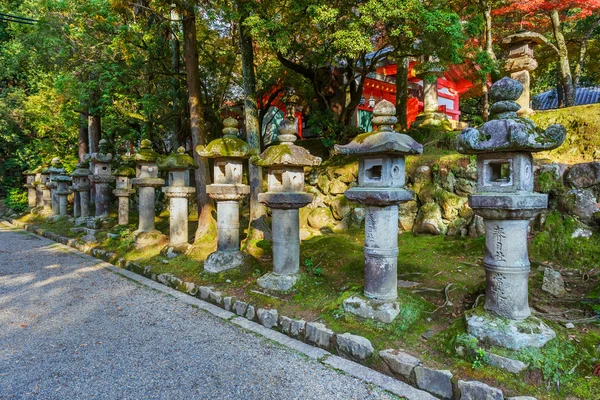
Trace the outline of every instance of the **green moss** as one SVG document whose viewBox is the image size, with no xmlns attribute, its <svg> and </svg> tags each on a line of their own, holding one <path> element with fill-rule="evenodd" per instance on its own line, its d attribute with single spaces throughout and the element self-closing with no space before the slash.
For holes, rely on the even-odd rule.
<svg viewBox="0 0 600 400">
<path fill-rule="evenodd" d="M 555 174 L 551 171 L 545 171 L 539 173 L 536 178 L 536 190 L 543 193 L 548 193 L 557 194 L 564 193 L 565 189 L 564 185 L 561 180 L 557 179 Z"/>
</svg>

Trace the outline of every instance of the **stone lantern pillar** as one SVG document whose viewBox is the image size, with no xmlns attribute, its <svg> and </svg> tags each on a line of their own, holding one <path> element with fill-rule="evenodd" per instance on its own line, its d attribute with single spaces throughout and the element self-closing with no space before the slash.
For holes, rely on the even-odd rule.
<svg viewBox="0 0 600 400">
<path fill-rule="evenodd" d="M 105 218 L 109 216 L 110 184 L 115 178 L 111 173 L 111 164 L 113 157 L 112 153 L 108 153 L 108 144 L 106 140 L 102 139 L 99 143 L 99 149 L 97 153 L 92 153 L 91 158 L 93 166 L 91 181 L 94 185 L 95 191 L 95 218 Z"/>
<path fill-rule="evenodd" d="M 33 183 L 35 190 L 35 205 L 36 211 L 42 209 L 43 205 L 42 195 L 43 193 L 41 186 L 41 177 L 44 167 L 39 166 L 32 171 L 34 175 L 34 183 Z"/>
<path fill-rule="evenodd" d="M 58 185 L 56 179 L 60 175 L 66 172 L 62 166 L 59 158 L 57 157 L 52 159 L 50 168 L 48 168 L 49 175 L 49 181 L 46 185 L 50 188 L 51 194 L 51 216 L 59 215 L 60 211 L 59 206 L 59 198 L 57 192 Z"/>
<path fill-rule="evenodd" d="M 28 195 L 28 208 L 31 209 L 35 207 L 37 202 L 36 199 L 36 186 L 35 184 L 36 172 L 31 170 L 27 170 L 22 173 L 26 178 L 26 182 L 23 186 L 27 189 Z"/>
<path fill-rule="evenodd" d="M 532 317 L 528 304 L 528 277 L 530 269 L 527 245 L 529 221 L 548 206 L 548 195 L 533 192 L 533 152 L 550 150 L 562 145 L 567 132 L 562 125 L 553 125 L 544 130 L 540 129 L 529 119 L 516 117 L 519 106 L 516 102 L 523 92 L 522 84 L 515 80 L 505 77 L 491 87 L 489 94 L 492 101 L 490 120 L 479 129 L 467 128 L 457 138 L 456 148 L 460 153 L 476 155 L 478 171 L 477 193 L 469 196 L 469 204 L 475 213 L 484 218 L 486 233 L 486 250 L 483 264 L 486 274 L 486 298 L 485 305 L 486 315 L 466 314 L 469 333 L 492 344 L 514 349 L 531 346 L 540 347 L 555 336 L 554 332 L 537 318 Z"/>
<path fill-rule="evenodd" d="M 543 37 L 538 33 L 526 31 L 522 31 L 507 37 L 502 40 L 502 45 L 508 50 L 508 57 L 505 64 L 505 70 L 511 73 L 510 77 L 520 82 L 523 86 L 523 92 L 516 102 L 522 107 L 517 112 L 518 115 L 531 115 L 533 111 L 530 106 L 530 72 L 536 69 L 538 64 L 534 56 L 534 47 L 544 42 Z"/>
<path fill-rule="evenodd" d="M 423 85 L 423 104 L 424 108 L 422 113 L 418 115 L 416 119 L 411 125 L 411 127 L 430 126 L 439 126 L 450 129 L 448 118 L 444 113 L 438 111 L 439 102 L 438 95 L 438 78 L 443 76 L 444 71 L 442 67 L 428 62 L 423 68 L 423 65 L 417 75 L 417 76 L 422 79 Z"/>
<path fill-rule="evenodd" d="M 48 216 L 52 213 L 52 201 L 51 188 L 47 185 L 50 183 L 50 179 L 49 164 L 43 164 L 43 168 L 42 172 L 40 176 L 40 182 L 39 187 L 42 191 L 42 207 L 41 214 Z"/>
<path fill-rule="evenodd" d="M 160 155 L 152 150 L 152 146 L 150 140 L 144 139 L 141 143 L 139 152 L 134 155 L 134 159 L 136 163 L 136 178 L 132 180 L 133 186 L 138 186 L 139 221 L 138 230 L 135 232 L 136 236 L 135 241 L 137 249 L 150 245 L 158 244 L 166 240 L 165 235 L 155 229 L 155 188 L 166 184 L 163 179 L 158 178 L 158 169 L 156 161 Z"/>
<path fill-rule="evenodd" d="M 68 195 L 72 193 L 68 188 L 68 184 L 72 181 L 71 177 L 70 177 L 63 173 L 56 178 L 57 187 L 56 192 L 58 198 L 59 208 L 59 214 L 61 217 L 67 215 L 68 207 Z"/>
<path fill-rule="evenodd" d="M 239 230 L 239 201 L 249 194 L 249 186 L 242 184 L 243 170 L 243 163 L 250 155 L 250 148 L 248 144 L 237 137 L 238 129 L 238 121 L 230 117 L 224 120 L 223 137 L 212 141 L 206 147 L 198 145 L 197 152 L 201 157 L 214 158 L 214 183 L 207 187 L 207 194 L 217 202 L 218 236 L 217 251 L 209 255 L 204 265 L 204 271 L 215 273 L 239 267 L 245 262 L 246 255 L 240 251 Z"/>
<path fill-rule="evenodd" d="M 172 154 L 158 161 L 158 167 L 163 170 L 168 170 L 169 174 L 169 186 L 161 188 L 169 200 L 170 226 L 170 231 L 169 244 L 172 249 L 185 252 L 189 246 L 188 239 L 188 211 L 189 207 L 188 200 L 196 191 L 195 187 L 189 186 L 189 171 L 199 167 L 192 157 L 185 153 L 185 147 L 179 147 L 176 154 Z"/>
<path fill-rule="evenodd" d="M 129 158 L 123 157 L 119 167 L 113 172 L 116 182 L 116 189 L 113 190 L 113 194 L 118 198 L 118 225 L 129 225 L 129 204 L 130 196 L 135 193 L 135 189 L 132 188 L 132 178 L 136 176 L 136 170 L 129 165 Z"/>
<path fill-rule="evenodd" d="M 75 170 L 71 173 L 72 185 L 70 188 L 74 194 L 74 201 L 73 214 L 76 219 L 87 219 L 89 216 L 90 185 L 89 174 L 89 159 L 86 159 L 82 162 L 78 163 Z M 86 221 L 76 221 L 77 225 Z"/>
<path fill-rule="evenodd" d="M 344 310 L 365 318 L 373 318 L 390 324 L 400 311 L 397 302 L 398 204 L 414 199 L 414 193 L 404 188 L 405 184 L 405 156 L 423 153 L 423 147 L 408 135 L 401 134 L 393 130 L 393 125 L 397 123 L 395 105 L 385 99 L 374 106 L 372 124 L 377 127 L 374 133 L 366 133 L 358 136 L 348 145 L 335 145 L 336 151 L 343 155 L 359 155 L 358 186 L 345 191 L 345 196 L 348 200 L 360 203 L 365 206 L 365 237 L 364 254 L 365 264 L 364 271 L 365 277 L 364 298 L 355 296 L 344 301 Z"/>
<path fill-rule="evenodd" d="M 321 164 L 321 159 L 312 155 L 304 148 L 293 144 L 296 139 L 296 129 L 293 119 L 287 117 L 280 125 L 278 138 L 279 144 L 267 148 L 262 154 L 251 158 L 251 162 L 257 166 L 268 167 L 268 192 L 259 194 L 259 201 L 272 209 L 272 223 L 273 271 L 259 278 L 257 282 L 262 288 L 280 291 L 290 290 L 296 282 L 299 269 L 299 208 L 304 207 L 312 201 L 314 195 L 304 192 L 304 167 L 315 166 Z"/>
</svg>

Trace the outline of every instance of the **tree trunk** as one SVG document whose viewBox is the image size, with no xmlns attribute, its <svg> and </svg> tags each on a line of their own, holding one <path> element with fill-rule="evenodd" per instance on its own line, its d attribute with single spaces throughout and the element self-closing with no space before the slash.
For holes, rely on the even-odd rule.
<svg viewBox="0 0 600 400">
<path fill-rule="evenodd" d="M 576 105 L 576 93 L 569 63 L 569 58 L 567 46 L 562 30 L 560 20 L 559 14 L 557 9 L 553 9 L 550 14 L 554 35 L 558 49 L 559 61 L 559 66 L 563 87 L 564 85 L 564 94 L 565 106 L 567 107 Z"/>
<path fill-rule="evenodd" d="M 585 63 L 585 59 L 587 54 L 587 43 L 594 31 L 600 24 L 600 19 L 597 19 L 588 30 L 584 35 L 582 39 L 579 53 L 578 62 L 575 69 L 573 79 L 574 85 L 576 88 L 579 84 L 580 77 L 584 70 Z"/>
<path fill-rule="evenodd" d="M 88 115 L 88 130 L 89 140 L 88 138 L 89 152 L 92 153 L 98 151 L 99 142 L 101 138 L 101 117 L 96 115 Z"/>
<path fill-rule="evenodd" d="M 176 35 L 173 32 L 169 33 L 171 45 L 171 67 L 174 74 L 172 81 L 172 92 L 173 100 L 172 109 L 175 114 L 174 117 L 170 141 L 171 146 L 171 150 L 175 150 L 182 145 L 182 126 L 183 124 L 181 115 L 176 114 L 178 112 L 184 107 L 181 100 L 182 96 L 180 84 L 178 76 L 180 72 L 180 44 Z M 171 16 L 171 20 L 178 20 L 180 15 L 173 9 Z M 174 21 L 171 25 L 171 29 L 174 31 L 179 31 L 179 23 Z"/>
<path fill-rule="evenodd" d="M 195 150 L 198 145 L 205 145 L 207 141 L 204 121 L 203 108 L 201 100 L 201 95 L 196 32 L 196 20 L 193 8 L 184 8 L 183 13 L 183 42 L 186 72 L 187 78 L 188 100 L 190 112 L 190 124 L 194 158 L 200 167 L 195 169 L 196 189 L 196 196 L 198 208 L 198 226 L 195 237 L 196 241 L 202 240 L 211 245 L 216 244 L 216 225 L 213 216 L 214 204 L 207 194 L 206 187 L 210 181 L 208 159 L 199 157 Z"/>
<path fill-rule="evenodd" d="M 258 115 L 253 46 L 253 39 L 244 24 L 247 13 L 244 9 L 244 3 L 240 0 L 237 5 L 241 16 L 239 26 L 244 96 L 244 116 L 247 141 L 252 150 L 261 151 L 260 129 Z M 250 220 L 246 239 L 243 245 L 251 254 L 260 255 L 256 242 L 264 239 L 271 240 L 269 226 L 266 220 L 267 216 L 267 207 L 258 201 L 258 194 L 262 192 L 262 168 L 249 163 L 250 207 Z"/>
<path fill-rule="evenodd" d="M 408 130 L 408 118 L 407 114 L 408 100 L 408 84 L 409 62 L 409 58 L 405 56 L 406 57 L 397 57 L 397 70 L 395 79 L 396 89 L 396 115 L 398 120 L 397 124 L 398 130 L 403 131 Z"/>
<path fill-rule="evenodd" d="M 86 113 L 80 113 L 80 124 L 79 128 L 78 149 L 78 156 L 79 162 L 82 162 L 84 155 L 88 153 L 89 149 L 88 126 L 88 121 Z"/>
</svg>

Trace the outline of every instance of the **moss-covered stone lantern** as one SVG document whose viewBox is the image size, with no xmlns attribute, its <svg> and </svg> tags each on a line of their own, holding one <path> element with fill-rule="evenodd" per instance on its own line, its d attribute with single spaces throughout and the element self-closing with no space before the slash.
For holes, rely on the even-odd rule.
<svg viewBox="0 0 600 400">
<path fill-rule="evenodd" d="M 189 209 L 189 199 L 196 191 L 195 187 L 189 186 L 189 171 L 199 167 L 192 157 L 186 154 L 184 147 L 179 147 L 176 153 L 158 160 L 158 167 L 163 170 L 167 170 L 169 174 L 169 186 L 162 187 L 162 191 L 169 200 L 170 230 L 169 245 L 175 251 L 180 251 L 185 252 L 189 245 L 188 241 L 189 235 L 188 219 Z"/>
<path fill-rule="evenodd" d="M 59 215 L 62 217 L 67 216 L 68 208 L 68 195 L 72 193 L 68 187 L 72 180 L 71 177 L 64 173 L 59 175 L 56 179 L 57 186 L 56 193 L 58 198 L 59 210 Z"/>
<path fill-rule="evenodd" d="M 202 157 L 213 158 L 214 183 L 207 187 L 207 194 L 217 202 L 217 228 L 218 232 L 217 251 L 209 255 L 204 265 L 204 271 L 215 273 L 239 267 L 245 262 L 246 255 L 240 251 L 239 230 L 239 201 L 249 194 L 249 186 L 242 183 L 244 160 L 250 156 L 250 148 L 248 144 L 237 137 L 238 129 L 238 121 L 230 117 L 224 120 L 223 137 L 211 141 L 206 147 L 198 145 L 197 152 Z"/>
<path fill-rule="evenodd" d="M 28 201 L 28 208 L 31 209 L 36 207 L 36 187 L 35 183 L 36 173 L 32 170 L 27 170 L 22 173 L 26 178 L 24 186 L 27 190 L 28 196 L 27 195 Z"/>
<path fill-rule="evenodd" d="M 483 315 L 472 313 L 466 314 L 468 330 L 471 334 L 494 345 L 515 349 L 532 346 L 540 347 L 555 336 L 554 332 L 537 318 L 532 317 L 528 304 L 528 277 L 530 269 L 527 245 L 529 221 L 548 206 L 548 195 L 533 192 L 533 162 L 532 153 L 554 149 L 562 144 L 566 135 L 565 127 L 553 124 L 544 131 L 527 118 L 519 118 L 516 113 L 520 109 L 516 101 L 522 95 L 523 87 L 518 81 L 505 77 L 491 87 L 489 94 L 493 104 L 491 108 L 491 119 L 479 129 L 467 128 L 457 138 L 456 147 L 461 154 L 477 155 L 478 178 L 477 193 L 469 196 L 469 204 L 475 213 L 484 219 L 486 234 L 486 250 L 483 264 L 486 274 L 486 299 L 484 307 L 487 313 Z"/>
<path fill-rule="evenodd" d="M 446 114 L 439 111 L 438 78 L 444 76 L 444 70 L 437 62 L 437 58 L 433 57 L 429 57 L 427 62 L 422 63 L 418 68 L 417 76 L 422 79 L 423 85 L 423 112 L 417 116 L 416 120 L 411 125 L 411 127 L 439 127 L 444 129 L 451 130 L 450 123 Z"/>
<path fill-rule="evenodd" d="M 33 184 L 35 188 L 36 205 L 35 206 L 36 210 L 41 209 L 43 206 L 43 194 L 41 184 L 41 180 L 42 172 L 44 169 L 44 167 L 40 165 L 31 172 L 34 174 L 34 180 Z"/>
<path fill-rule="evenodd" d="M 40 182 L 39 186 L 42 191 L 42 209 L 40 212 L 40 214 L 47 216 L 52 213 L 52 200 L 51 189 L 48 185 L 50 181 L 50 174 L 49 169 L 50 165 L 47 163 L 42 164 L 42 171 L 40 177 Z"/>
<path fill-rule="evenodd" d="M 372 124 L 378 128 L 373 132 L 361 134 L 348 144 L 334 146 L 337 152 L 344 155 L 359 155 L 358 186 L 345 191 L 345 196 L 348 200 L 360 203 L 365 206 L 364 281 L 364 295 L 367 299 L 354 295 L 343 303 L 346 311 L 365 318 L 371 318 L 390 324 L 400 311 L 397 301 L 398 211 L 398 204 L 414 199 L 414 193 L 404 188 L 405 184 L 405 156 L 422 154 L 423 146 L 407 135 L 398 133 L 392 129 L 397 120 L 395 105 L 388 101 L 384 100 L 374 106 Z"/>
<path fill-rule="evenodd" d="M 111 163 L 113 159 L 113 155 L 108 152 L 108 142 L 102 138 L 99 143 L 99 147 L 98 152 L 92 153 L 91 157 L 93 168 L 91 179 L 95 189 L 95 218 L 106 218 L 109 214 L 110 188 L 110 183 L 116 179 L 112 175 L 112 170 Z"/>
<path fill-rule="evenodd" d="M 132 188 L 132 178 L 136 176 L 136 172 L 132 165 L 132 160 L 128 157 L 123 156 L 121 159 L 119 167 L 112 173 L 115 178 L 116 186 L 112 193 L 118 198 L 118 225 L 129 225 L 129 204 L 130 196 L 135 193 L 135 189 Z"/>
<path fill-rule="evenodd" d="M 132 185 L 138 187 L 139 222 L 138 229 L 135 234 L 135 244 L 138 249 L 146 246 L 158 244 L 166 241 L 166 237 L 162 233 L 155 229 L 155 188 L 165 185 L 164 179 L 158 178 L 158 167 L 156 162 L 160 155 L 152 150 L 152 144 L 150 140 L 144 138 L 141 142 L 139 151 L 133 157 L 136 163 L 136 178 L 132 180 Z"/>
<path fill-rule="evenodd" d="M 58 185 L 56 179 L 59 175 L 62 175 L 66 173 L 59 158 L 58 157 L 54 157 L 51 162 L 51 165 L 48 169 L 49 175 L 49 181 L 46 185 L 50 188 L 51 194 L 51 215 L 59 215 L 60 211 L 59 206 L 59 197 L 57 191 Z"/>
<path fill-rule="evenodd" d="M 321 159 L 310 154 L 305 148 L 293 144 L 296 139 L 296 129 L 293 119 L 287 117 L 280 126 L 278 138 L 279 144 L 267 148 L 262 154 L 251 158 L 251 162 L 255 165 L 269 168 L 267 180 L 268 192 L 259 194 L 259 201 L 272 209 L 272 225 L 273 271 L 258 279 L 258 285 L 264 288 L 279 291 L 286 291 L 291 289 L 296 282 L 299 269 L 299 209 L 311 203 L 314 195 L 304 192 L 304 168 L 321 164 Z"/>
<path fill-rule="evenodd" d="M 76 165 L 76 168 L 70 175 L 72 179 L 72 184 L 70 188 L 74 194 L 73 214 L 75 218 L 87 219 L 90 215 L 89 211 L 90 205 L 90 181 L 89 177 L 90 173 L 89 168 L 89 155 L 85 155 L 88 156 L 81 162 Z M 79 224 L 85 221 L 79 220 L 78 224 Z"/>
</svg>

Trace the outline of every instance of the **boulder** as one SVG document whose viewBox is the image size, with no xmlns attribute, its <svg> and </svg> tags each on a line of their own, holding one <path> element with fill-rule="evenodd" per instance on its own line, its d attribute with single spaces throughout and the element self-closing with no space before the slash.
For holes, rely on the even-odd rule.
<svg viewBox="0 0 600 400">
<path fill-rule="evenodd" d="M 330 203 L 331 211 L 332 209 L 333 217 L 337 220 L 341 220 L 350 215 L 352 208 L 350 204 L 347 199 L 343 196 L 338 196 Z"/>
<path fill-rule="evenodd" d="M 417 167 L 413 174 L 413 181 L 415 185 L 420 186 L 433 182 L 432 176 L 432 172 L 430 167 L 426 165 Z"/>
<path fill-rule="evenodd" d="M 449 220 L 453 220 L 457 218 L 462 207 L 465 201 L 465 199 L 458 196 L 453 193 L 444 190 L 440 190 L 436 195 L 437 199 L 442 211 L 442 218 Z"/>
<path fill-rule="evenodd" d="M 464 178 L 459 178 L 456 180 L 455 187 L 455 192 L 460 196 L 465 197 L 476 192 L 476 188 L 477 182 L 473 180 L 469 180 Z"/>
<path fill-rule="evenodd" d="M 449 192 L 454 192 L 455 188 L 456 178 L 453 172 L 449 168 L 445 167 L 440 167 L 438 173 L 439 185 L 445 190 Z"/>
<path fill-rule="evenodd" d="M 329 187 L 329 194 L 334 195 L 339 195 L 344 193 L 348 188 L 348 186 L 344 183 L 337 179 L 332 181 Z"/>
<path fill-rule="evenodd" d="M 459 236 L 464 237 L 468 235 L 468 230 L 469 224 L 468 220 L 459 217 L 453 221 L 448 224 L 448 228 L 447 235 L 450 236 Z"/>
<path fill-rule="evenodd" d="M 310 213 L 308 217 L 308 222 L 309 226 L 315 229 L 320 229 L 326 227 L 332 228 L 335 223 L 331 210 L 329 208 L 320 207 L 313 209 Z"/>
<path fill-rule="evenodd" d="M 565 176 L 565 181 L 573 187 L 578 189 L 591 187 L 600 183 L 600 162 L 591 162 L 587 163 L 583 163 L 574 165 L 570 168 L 568 170 Z"/>
<path fill-rule="evenodd" d="M 427 203 L 422 206 L 419 211 L 417 216 L 413 230 L 416 233 L 421 233 L 437 235 L 443 235 L 447 232 L 447 228 L 442 219 L 442 215 L 440 207 L 435 203 Z"/>
<path fill-rule="evenodd" d="M 469 226 L 468 231 L 469 237 L 474 238 L 480 237 L 485 235 L 485 226 L 484 221 L 482 217 L 478 215 L 475 215 Z"/>
<path fill-rule="evenodd" d="M 398 215 L 399 228 L 403 231 L 409 232 L 413 229 L 418 212 L 418 206 L 416 201 L 412 200 L 404 203 L 399 204 L 398 209 L 399 212 Z"/>
<path fill-rule="evenodd" d="M 566 292 L 563 278 L 559 272 L 547 267 L 544 270 L 542 289 L 543 290 L 557 297 L 566 294 Z"/>
<path fill-rule="evenodd" d="M 323 174 L 319 176 L 317 183 L 318 188 L 319 188 L 322 193 L 327 194 L 329 193 L 330 181 L 329 177 L 325 174 Z"/>
<path fill-rule="evenodd" d="M 356 180 L 358 173 L 358 162 L 353 162 L 340 167 L 337 167 L 334 171 L 334 177 L 344 183 L 348 184 Z"/>
<path fill-rule="evenodd" d="M 563 210 L 576 216 L 583 222 L 587 224 L 592 223 L 594 219 L 593 214 L 599 210 L 596 197 L 591 189 L 571 189 L 564 195 L 559 197 L 559 205 Z"/>
</svg>

